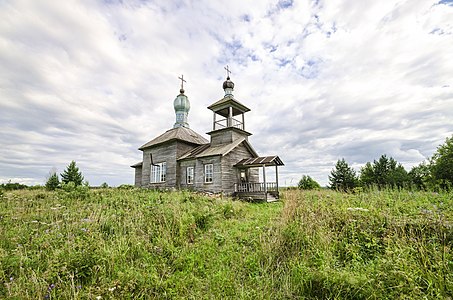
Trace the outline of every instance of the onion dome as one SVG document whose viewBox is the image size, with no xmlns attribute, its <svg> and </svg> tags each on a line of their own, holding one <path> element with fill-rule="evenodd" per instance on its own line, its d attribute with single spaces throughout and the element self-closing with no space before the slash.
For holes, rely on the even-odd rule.
<svg viewBox="0 0 453 300">
<path fill-rule="evenodd" d="M 188 98 L 184 93 L 184 89 L 180 88 L 180 94 L 175 98 L 174 103 L 174 108 L 176 116 L 176 121 L 174 125 L 174 128 L 181 127 L 189 127 L 188 120 L 188 113 L 190 109 L 190 103 Z"/>
<path fill-rule="evenodd" d="M 229 75 L 226 80 L 226 81 L 223 82 L 223 88 L 225 92 L 225 95 L 232 95 L 232 92 L 234 88 L 234 83 L 231 81 Z"/>
</svg>

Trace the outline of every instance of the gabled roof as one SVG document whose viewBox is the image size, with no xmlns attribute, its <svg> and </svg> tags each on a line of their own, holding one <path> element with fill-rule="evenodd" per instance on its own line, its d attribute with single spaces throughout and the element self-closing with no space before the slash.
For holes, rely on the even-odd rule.
<svg viewBox="0 0 453 300">
<path fill-rule="evenodd" d="M 277 156 L 268 156 L 264 157 L 259 157 L 243 159 L 233 166 L 238 167 L 256 167 L 265 165 L 270 166 L 280 166 L 284 165 L 284 164 L 281 159 Z"/>
<path fill-rule="evenodd" d="M 212 146 L 209 144 L 202 145 L 191 150 L 179 158 L 178 160 L 181 160 L 195 158 L 220 155 L 222 156 L 226 155 L 242 143 L 244 143 L 244 145 L 251 153 L 254 157 L 258 156 L 256 152 L 248 141 L 244 138 L 240 138 L 229 144 L 224 144 L 216 146 Z"/>
<path fill-rule="evenodd" d="M 183 127 L 177 127 L 179 128 L 174 128 L 167 131 L 161 135 L 148 142 L 140 147 L 139 150 L 143 150 L 146 148 L 160 144 L 166 142 L 173 140 L 178 140 L 193 144 L 199 145 L 208 143 L 208 140 L 207 140 L 199 134 L 189 128 Z"/>
</svg>

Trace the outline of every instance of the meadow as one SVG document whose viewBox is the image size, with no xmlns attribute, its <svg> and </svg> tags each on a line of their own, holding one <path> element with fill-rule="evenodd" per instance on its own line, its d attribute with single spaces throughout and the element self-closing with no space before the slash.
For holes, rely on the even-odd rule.
<svg viewBox="0 0 453 300">
<path fill-rule="evenodd" d="M 83 187 L 72 190 L 59 190 L 52 192 L 40 190 L 0 191 L 0 298 L 9 299 L 374 299 L 453 299 L 453 193 L 443 193 L 379 190 L 349 194 L 326 190 L 314 191 L 286 190 L 281 201 L 273 203 L 249 203 L 221 197 L 211 197 L 186 191 L 166 192 L 138 189 L 88 189 Z"/>
</svg>

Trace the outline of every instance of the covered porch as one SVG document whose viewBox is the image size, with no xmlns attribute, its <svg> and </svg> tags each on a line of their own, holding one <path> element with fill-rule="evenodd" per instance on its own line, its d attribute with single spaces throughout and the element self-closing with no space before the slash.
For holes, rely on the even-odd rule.
<svg viewBox="0 0 453 300">
<path fill-rule="evenodd" d="M 279 199 L 278 171 L 278 167 L 285 165 L 278 156 L 267 156 L 265 157 L 260 157 L 244 159 L 233 166 L 238 170 L 238 182 L 234 184 L 234 196 L 245 199 L 250 199 L 269 202 L 275 201 Z M 254 180 L 244 174 L 249 174 L 251 169 L 257 169 L 262 172 L 262 183 L 257 176 Z M 266 168 L 275 168 L 275 180 L 266 178 Z"/>
</svg>

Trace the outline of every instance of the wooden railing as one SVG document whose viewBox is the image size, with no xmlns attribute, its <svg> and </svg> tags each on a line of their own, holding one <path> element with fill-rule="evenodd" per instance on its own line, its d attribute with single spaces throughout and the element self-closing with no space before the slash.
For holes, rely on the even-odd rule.
<svg viewBox="0 0 453 300">
<path fill-rule="evenodd" d="M 228 126 L 228 119 L 226 118 L 227 119 L 222 119 L 215 122 L 214 123 L 214 130 L 216 130 L 228 127 L 233 127 L 244 130 L 244 128 L 243 123 L 236 119 L 232 118 L 231 120 L 231 124 L 232 125 Z"/>
<path fill-rule="evenodd" d="M 251 192 L 249 193 L 255 192 L 276 191 L 277 191 L 278 187 L 276 183 L 274 182 L 267 182 L 266 184 L 262 183 L 235 183 L 234 188 L 235 188 L 235 192 L 244 193 Z"/>
</svg>

